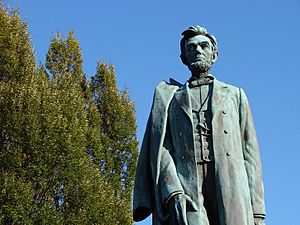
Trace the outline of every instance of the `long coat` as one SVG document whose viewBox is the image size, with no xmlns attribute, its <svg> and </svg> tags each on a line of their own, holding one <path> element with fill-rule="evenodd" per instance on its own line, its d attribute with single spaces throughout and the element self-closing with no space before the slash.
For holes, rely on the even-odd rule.
<svg viewBox="0 0 300 225">
<path fill-rule="evenodd" d="M 135 221 L 143 220 L 153 212 L 153 225 L 162 225 L 167 224 L 168 215 L 166 206 L 166 202 L 176 193 L 185 193 L 198 205 L 203 203 L 199 193 L 199 183 L 195 158 L 195 148 L 192 121 L 192 111 L 188 83 L 181 85 L 170 84 L 163 81 L 156 88 L 151 111 L 148 121 L 140 153 L 136 174 L 133 201 L 133 217 Z M 212 133 L 215 167 L 216 192 L 219 212 L 220 225 L 254 225 L 253 215 L 265 215 L 264 199 L 261 166 L 258 143 L 249 105 L 245 94 L 242 89 L 226 84 L 215 79 L 213 86 L 211 105 L 212 115 Z M 205 214 L 199 210 L 193 212 L 188 209 L 187 215 L 188 225 L 201 225 L 201 217 Z"/>
</svg>

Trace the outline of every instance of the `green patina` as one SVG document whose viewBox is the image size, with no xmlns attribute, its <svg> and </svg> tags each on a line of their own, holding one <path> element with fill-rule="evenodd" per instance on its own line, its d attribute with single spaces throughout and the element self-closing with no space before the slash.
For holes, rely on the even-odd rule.
<svg viewBox="0 0 300 225">
<path fill-rule="evenodd" d="M 186 224 L 193 225 L 263 225 L 265 216 L 264 197 L 259 147 L 247 97 L 242 89 L 219 81 L 210 74 L 211 65 L 216 62 L 218 54 L 217 42 L 214 36 L 208 33 L 204 27 L 194 26 L 183 32 L 183 37 L 180 44 L 182 62 L 191 70 L 191 78 L 184 84 L 180 84 L 171 79 L 169 83 L 163 81 L 156 88 L 153 103 L 143 141 L 136 173 L 134 196 L 133 217 L 136 222 L 142 220 L 152 213 L 154 225 Z"/>
</svg>

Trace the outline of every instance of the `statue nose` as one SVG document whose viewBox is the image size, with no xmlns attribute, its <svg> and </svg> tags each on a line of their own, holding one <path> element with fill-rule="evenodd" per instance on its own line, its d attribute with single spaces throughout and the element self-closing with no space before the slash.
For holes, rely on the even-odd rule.
<svg viewBox="0 0 300 225">
<path fill-rule="evenodd" d="M 203 51 L 202 47 L 199 45 L 197 45 L 196 50 L 197 52 L 202 53 Z"/>
</svg>

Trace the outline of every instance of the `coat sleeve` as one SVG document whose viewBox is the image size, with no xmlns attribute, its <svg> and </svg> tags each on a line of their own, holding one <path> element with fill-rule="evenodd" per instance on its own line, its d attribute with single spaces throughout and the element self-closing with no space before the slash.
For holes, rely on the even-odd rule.
<svg viewBox="0 0 300 225">
<path fill-rule="evenodd" d="M 170 129 L 169 125 L 167 125 L 166 134 L 164 140 L 163 146 L 161 151 L 162 151 L 160 166 L 160 175 L 159 184 L 161 192 L 162 200 L 163 205 L 167 205 L 168 201 L 174 196 L 178 194 L 184 193 L 181 183 L 178 177 L 176 167 L 173 159 L 170 152 L 174 151 L 174 148 L 171 140 Z"/>
<path fill-rule="evenodd" d="M 266 213 L 265 211 L 264 198 L 264 194 L 262 176 L 262 170 L 260 158 L 259 147 L 258 143 L 255 129 L 249 104 L 246 96 L 243 90 L 240 88 L 240 120 L 241 134 L 243 150 L 244 161 L 247 174 L 250 193 L 251 201 L 254 217 L 258 216 L 260 217 L 264 217 Z"/>
<path fill-rule="evenodd" d="M 180 187 L 171 184 L 170 180 L 167 175 L 169 171 L 172 175 L 176 173 L 174 163 L 164 142 L 166 133 L 167 115 L 168 108 L 173 95 L 178 88 L 178 86 L 170 85 L 163 81 L 156 88 L 154 95 L 153 102 L 142 144 L 137 167 L 135 179 L 133 199 L 133 217 L 134 221 L 141 221 L 153 213 L 153 222 L 155 219 L 162 220 L 166 217 L 166 213 L 164 210 L 164 204 L 174 191 L 172 190 L 177 190 L 182 187 L 176 175 L 177 180 L 176 184 L 180 185 Z"/>
<path fill-rule="evenodd" d="M 149 154 L 150 148 L 150 138 L 151 120 L 149 117 L 147 124 L 146 129 L 143 140 L 139 157 L 136 171 L 135 178 L 133 198 L 133 220 L 137 222 L 143 220 L 149 216 L 153 211 L 153 202 L 154 198 L 153 193 L 153 184 L 151 174 L 151 170 Z"/>
</svg>

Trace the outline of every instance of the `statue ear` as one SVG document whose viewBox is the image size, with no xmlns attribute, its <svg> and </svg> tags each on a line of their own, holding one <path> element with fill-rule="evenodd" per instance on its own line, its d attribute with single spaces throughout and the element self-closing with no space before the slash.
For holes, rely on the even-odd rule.
<svg viewBox="0 0 300 225">
<path fill-rule="evenodd" d="M 212 63 L 215 63 L 217 60 L 218 56 L 218 52 L 216 50 L 215 52 L 212 56 Z"/>
</svg>

